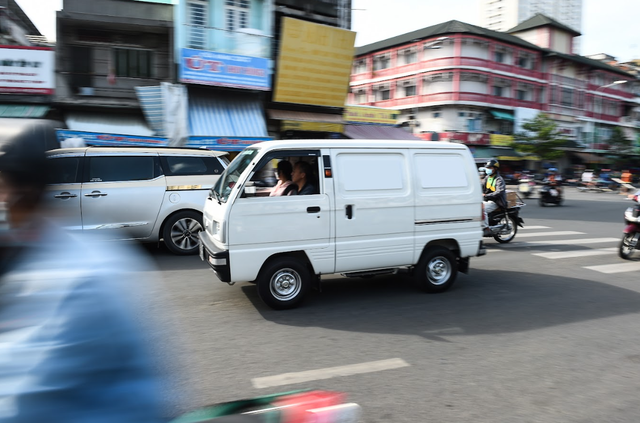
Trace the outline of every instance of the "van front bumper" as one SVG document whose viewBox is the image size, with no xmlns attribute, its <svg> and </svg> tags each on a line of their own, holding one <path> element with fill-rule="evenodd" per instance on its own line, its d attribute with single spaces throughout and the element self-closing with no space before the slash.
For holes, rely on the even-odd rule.
<svg viewBox="0 0 640 423">
<path fill-rule="evenodd" d="M 218 278 L 223 282 L 231 283 L 229 259 L 229 251 L 217 249 L 210 240 L 200 232 L 198 236 L 200 240 L 199 247 L 200 258 L 210 266 Z"/>
</svg>

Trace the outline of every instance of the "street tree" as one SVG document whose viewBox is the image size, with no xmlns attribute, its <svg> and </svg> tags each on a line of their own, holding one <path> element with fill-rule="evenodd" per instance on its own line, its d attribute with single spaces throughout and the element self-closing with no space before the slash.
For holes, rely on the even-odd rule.
<svg viewBox="0 0 640 423">
<path fill-rule="evenodd" d="M 564 138 L 557 125 L 549 116 L 541 112 L 536 115 L 535 118 L 526 120 L 522 127 L 523 131 L 515 134 L 514 137 L 513 147 L 519 152 L 532 153 L 538 155 L 541 159 L 546 161 L 558 159 L 564 155 L 564 152 L 558 148 L 567 146 L 568 140 Z"/>
<path fill-rule="evenodd" d="M 622 128 L 620 127 L 614 127 L 611 134 L 610 138 L 608 140 L 609 151 L 614 154 L 622 156 L 628 154 L 632 152 L 632 142 L 626 137 Z"/>
</svg>

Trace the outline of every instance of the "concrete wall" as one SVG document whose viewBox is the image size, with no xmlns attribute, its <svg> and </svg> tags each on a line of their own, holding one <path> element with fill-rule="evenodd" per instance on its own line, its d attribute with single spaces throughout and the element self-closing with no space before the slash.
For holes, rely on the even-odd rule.
<svg viewBox="0 0 640 423">
<path fill-rule="evenodd" d="M 125 22 L 135 19 L 155 20 L 165 22 L 172 22 L 173 18 L 173 6 L 164 4 L 122 0 L 64 0 L 63 5 L 63 11 L 70 13 L 81 13 L 87 15 L 94 15 L 89 19 L 100 21 L 109 22 L 114 19 Z"/>
</svg>

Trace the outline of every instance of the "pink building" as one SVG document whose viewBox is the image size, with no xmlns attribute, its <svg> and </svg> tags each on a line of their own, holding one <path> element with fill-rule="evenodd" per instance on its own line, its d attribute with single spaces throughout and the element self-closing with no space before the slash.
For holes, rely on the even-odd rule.
<svg viewBox="0 0 640 423">
<path fill-rule="evenodd" d="M 571 53 L 572 39 L 580 33 L 542 15 L 537 15 L 506 33 L 494 31 L 457 21 L 450 21 L 357 48 L 350 83 L 349 104 L 387 107 L 402 111 L 398 121 L 425 139 L 451 140 L 478 145 L 507 145 L 511 140 L 511 135 L 519 130 L 524 122 L 543 110 L 555 120 L 568 138 L 585 148 L 594 148 L 605 141 L 613 126 L 626 126 L 634 132 L 638 124 L 632 110 L 636 104 L 630 83 L 623 84 L 618 81 L 634 81 L 633 75 L 601 62 Z"/>
</svg>

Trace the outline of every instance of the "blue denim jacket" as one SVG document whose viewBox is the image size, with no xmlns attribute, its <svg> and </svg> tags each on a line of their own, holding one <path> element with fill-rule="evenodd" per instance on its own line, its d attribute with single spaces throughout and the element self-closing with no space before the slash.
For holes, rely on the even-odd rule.
<svg viewBox="0 0 640 423">
<path fill-rule="evenodd" d="M 25 246 L 0 279 L 0 422 L 43 422 L 50 421 L 91 423 L 106 422 L 161 422 L 158 378 L 151 371 L 150 359 L 141 340 L 143 332 L 132 312 L 135 305 L 136 287 L 140 279 L 139 255 L 116 243 L 94 242 L 47 225 L 44 235 L 30 245 Z"/>
</svg>

